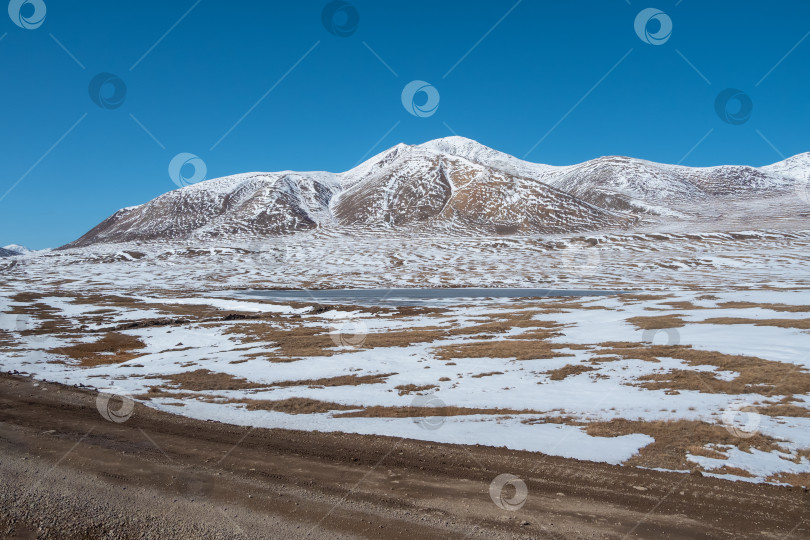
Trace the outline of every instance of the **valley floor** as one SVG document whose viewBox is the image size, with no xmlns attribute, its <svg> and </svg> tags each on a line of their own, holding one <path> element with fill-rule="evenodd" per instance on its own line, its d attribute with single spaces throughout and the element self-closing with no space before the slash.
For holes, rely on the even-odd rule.
<svg viewBox="0 0 810 540">
<path fill-rule="evenodd" d="M 389 531 L 421 536 L 638 537 L 754 536 L 801 537 L 807 534 L 805 487 L 810 485 L 810 278 L 806 270 L 810 232 L 749 232 L 739 233 L 633 234 L 556 240 L 524 238 L 349 239 L 318 235 L 243 248 L 142 246 L 126 245 L 47 253 L 4 261 L 0 298 L 0 368 L 6 395 L 0 409 L 4 497 L 36 496 L 39 505 L 8 506 L 6 526 L 54 527 L 43 522 L 52 507 L 75 508 L 76 531 L 99 524 L 79 520 L 81 504 L 116 515 L 121 527 L 159 527 L 165 509 L 176 503 L 176 526 L 192 525 L 202 503 L 215 505 L 204 533 L 231 537 L 234 520 L 246 536 L 271 531 L 318 535 L 388 536 Z M 415 303 L 276 301 L 240 294 L 237 289 L 283 287 L 296 288 L 450 286 L 625 290 L 608 296 L 450 299 Z M 93 481 L 104 496 L 68 496 L 71 484 L 95 491 Z M 215 507 L 237 509 L 243 522 Z M 191 529 L 177 529 L 175 536 L 194 535 Z"/>
<path fill-rule="evenodd" d="M 0 297 L 5 326 L 24 325 L 4 333 L 0 368 L 48 380 L 96 388 L 103 394 L 186 416 L 248 426 L 382 435 L 448 443 L 498 446 L 584 460 L 688 472 L 693 470 L 728 479 L 806 486 L 810 480 L 810 291 L 692 291 L 588 297 L 455 300 L 440 306 L 379 307 L 284 304 L 230 296 L 180 297 L 15 294 Z"/>
</svg>

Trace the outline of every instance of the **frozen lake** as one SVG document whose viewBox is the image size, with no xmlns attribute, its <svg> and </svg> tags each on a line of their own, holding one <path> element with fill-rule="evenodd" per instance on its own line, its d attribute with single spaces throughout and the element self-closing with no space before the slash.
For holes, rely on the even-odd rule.
<svg viewBox="0 0 810 540">
<path fill-rule="evenodd" d="M 269 300 L 282 302 L 286 301 L 315 302 L 329 304 L 340 304 L 351 303 L 359 305 L 433 305 L 468 300 L 477 300 L 529 298 L 608 296 L 624 293 L 623 291 L 605 290 L 546 289 L 528 288 L 392 288 L 390 289 L 326 289 L 310 290 L 306 289 L 286 290 L 263 290 L 241 291 L 236 294 L 258 297 Z"/>
</svg>

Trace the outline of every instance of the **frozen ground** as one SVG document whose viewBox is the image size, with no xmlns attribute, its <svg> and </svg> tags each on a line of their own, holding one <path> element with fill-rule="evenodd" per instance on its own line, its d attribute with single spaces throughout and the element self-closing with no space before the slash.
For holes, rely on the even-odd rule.
<svg viewBox="0 0 810 540">
<path fill-rule="evenodd" d="M 806 265 L 809 233 L 752 232 L 743 234 L 635 235 L 569 239 L 493 238 L 477 240 L 457 238 L 363 240 L 319 235 L 235 248 L 207 247 L 124 246 L 45 253 L 7 261 L 0 293 L 0 368 L 58 382 L 105 388 L 162 410 L 243 425 L 387 435 L 443 442 L 493 445 L 580 459 L 709 474 L 739 480 L 807 485 L 810 477 L 810 286 Z M 479 286 L 634 289 L 635 294 L 605 297 L 456 301 L 425 308 L 323 307 L 314 302 L 279 304 L 232 294 L 234 288 L 278 287 Z"/>
<path fill-rule="evenodd" d="M 174 243 L 104 245 L 60 251 L 40 252 L 31 256 L 0 259 L 0 270 L 8 287 L 30 290 L 58 286 L 61 290 L 81 293 L 89 290 L 178 292 L 265 288 L 494 287 L 587 288 L 645 290 L 675 287 L 691 289 L 705 287 L 757 288 L 765 286 L 783 288 L 810 287 L 807 258 L 810 247 L 810 230 L 765 230 L 729 232 L 702 232 L 700 223 L 681 224 L 675 232 L 647 232 L 559 237 L 549 236 L 500 236 L 469 238 L 456 236 L 372 234 L 365 230 L 356 236 L 336 235 L 323 231 L 257 241 L 179 245 Z"/>
</svg>

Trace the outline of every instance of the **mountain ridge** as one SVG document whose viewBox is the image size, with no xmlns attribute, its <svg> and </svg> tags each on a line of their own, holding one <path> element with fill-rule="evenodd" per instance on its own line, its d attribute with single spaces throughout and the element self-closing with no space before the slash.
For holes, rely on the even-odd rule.
<svg viewBox="0 0 810 540">
<path fill-rule="evenodd" d="M 810 179 L 810 153 L 803 153 L 763 167 L 725 165 L 698 168 L 664 164 L 622 156 L 605 156 L 574 165 L 560 166 L 531 163 L 485 146 L 470 139 L 452 136 L 416 145 L 398 144 L 341 173 L 322 171 L 298 172 L 244 173 L 208 180 L 172 191 L 143 204 L 121 209 L 65 248 L 83 246 L 101 242 L 181 240 L 238 236 L 275 236 L 319 228 L 433 228 L 463 232 L 508 234 L 573 232 L 628 228 L 641 221 L 663 217 L 686 218 L 700 203 L 749 196 L 767 197 L 783 194 Z"/>
</svg>

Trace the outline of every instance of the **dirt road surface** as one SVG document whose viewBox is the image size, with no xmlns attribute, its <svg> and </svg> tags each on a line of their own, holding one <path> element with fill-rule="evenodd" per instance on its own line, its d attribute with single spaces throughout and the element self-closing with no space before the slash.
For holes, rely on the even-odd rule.
<svg viewBox="0 0 810 540">
<path fill-rule="evenodd" d="M 249 428 L 196 420 L 152 410 L 138 403 L 131 417 L 121 424 L 104 419 L 96 408 L 96 391 L 34 381 L 17 375 L 0 376 L 0 536 L 11 538 L 566 538 L 757 538 L 794 539 L 810 537 L 810 497 L 806 489 L 723 481 L 699 476 L 585 462 L 499 448 L 439 444 L 384 437 Z M 521 479 L 504 488 L 495 504 L 489 486 L 500 474 L 511 474 Z M 518 484 L 526 485 L 525 502 Z"/>
</svg>

